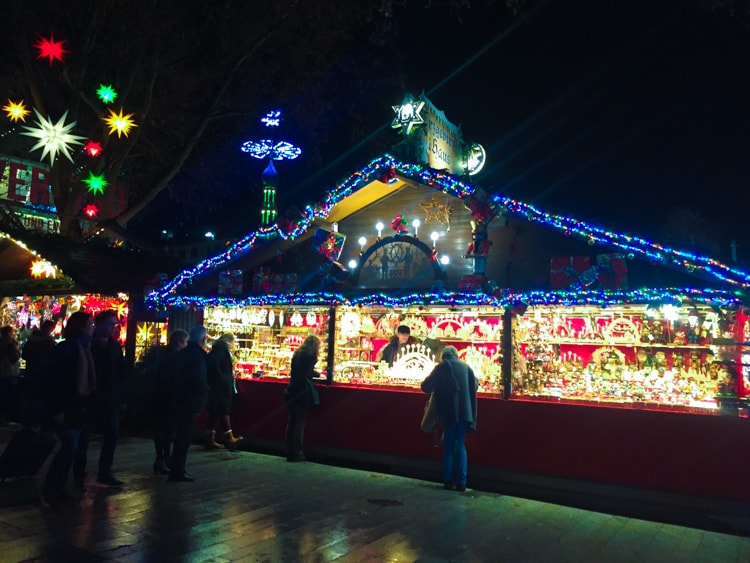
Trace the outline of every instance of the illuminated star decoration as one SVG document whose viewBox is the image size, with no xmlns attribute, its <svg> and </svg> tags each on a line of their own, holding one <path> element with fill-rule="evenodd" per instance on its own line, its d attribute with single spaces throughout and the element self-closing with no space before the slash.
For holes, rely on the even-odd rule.
<svg viewBox="0 0 750 563">
<path fill-rule="evenodd" d="M 69 51 L 64 48 L 65 40 L 55 41 L 52 34 L 49 39 L 42 37 L 40 37 L 34 47 L 40 50 L 37 59 L 48 58 L 50 66 L 56 60 L 62 63 L 65 56 Z"/>
<path fill-rule="evenodd" d="M 83 184 L 84 183 L 88 185 L 88 191 L 95 195 L 98 193 L 103 194 L 106 187 L 110 183 L 105 179 L 103 174 L 99 175 L 95 175 L 93 172 L 89 171 L 89 177 L 83 180 Z"/>
<path fill-rule="evenodd" d="M 82 140 L 86 137 L 81 137 L 70 133 L 71 129 L 76 125 L 76 121 L 65 125 L 67 110 L 62 116 L 57 123 L 53 123 L 51 120 L 44 117 L 34 108 L 34 112 L 37 116 L 36 127 L 24 126 L 22 127 L 28 131 L 20 133 L 23 135 L 34 137 L 40 140 L 29 150 L 33 151 L 43 147 L 42 159 L 49 154 L 50 158 L 50 163 L 53 164 L 57 156 L 58 152 L 64 154 L 73 163 L 73 159 L 70 153 L 70 145 L 77 144 L 82 144 Z"/>
<path fill-rule="evenodd" d="M 276 127 L 280 126 L 281 118 L 281 110 L 274 110 L 269 112 L 262 118 L 261 117 L 261 122 L 267 127 Z"/>
<path fill-rule="evenodd" d="M 91 140 L 85 145 L 84 149 L 87 154 L 92 157 L 98 157 L 102 153 L 103 149 L 100 143 Z"/>
<path fill-rule="evenodd" d="M 407 95 L 401 105 L 392 107 L 396 115 L 391 125 L 392 129 L 397 129 L 402 128 L 406 135 L 410 134 L 412 130 L 415 126 L 423 124 L 424 120 L 421 115 L 421 111 L 425 104 L 423 100 L 415 101 L 412 96 Z"/>
<path fill-rule="evenodd" d="M 16 122 L 20 119 L 21 121 L 25 122 L 25 118 L 30 112 L 25 106 L 23 101 L 15 102 L 8 100 L 8 104 L 2 108 L 6 113 L 8 117 L 11 121 Z"/>
<path fill-rule="evenodd" d="M 111 103 L 115 100 L 118 95 L 111 85 L 100 84 L 96 92 L 101 101 L 107 104 Z"/>
<path fill-rule="evenodd" d="M 91 218 L 95 217 L 98 213 L 98 211 L 99 211 L 97 206 L 93 204 L 88 204 L 83 208 L 83 212 L 87 217 Z"/>
<path fill-rule="evenodd" d="M 43 276 L 47 278 L 56 278 L 56 269 L 50 262 L 42 260 L 38 260 L 33 262 L 31 268 L 31 275 L 35 278 L 40 278 Z"/>
<path fill-rule="evenodd" d="M 139 341 L 150 342 L 153 337 L 152 326 L 145 323 L 138 328 L 137 337 Z"/>
<path fill-rule="evenodd" d="M 123 115 L 122 108 L 118 114 L 111 110 L 109 117 L 103 118 L 109 127 L 110 127 L 109 134 L 117 133 L 119 138 L 123 134 L 127 137 L 130 131 L 130 129 L 137 126 L 131 118 L 133 114 Z"/>
</svg>

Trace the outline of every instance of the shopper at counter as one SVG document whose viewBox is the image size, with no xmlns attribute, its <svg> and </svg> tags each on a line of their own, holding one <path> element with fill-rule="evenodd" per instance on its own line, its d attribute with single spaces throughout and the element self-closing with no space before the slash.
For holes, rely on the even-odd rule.
<svg viewBox="0 0 750 563">
<path fill-rule="evenodd" d="M 397 329 L 396 334 L 392 336 L 388 344 L 379 351 L 376 356 L 376 362 L 385 362 L 390 366 L 392 366 L 399 353 L 401 347 L 412 344 L 418 344 L 419 340 L 412 336 L 409 326 L 401 325 Z"/>
<path fill-rule="evenodd" d="M 289 411 L 288 420 L 285 433 L 287 461 L 295 462 L 306 460 L 303 450 L 304 429 L 309 408 L 319 404 L 319 397 L 313 379 L 321 375 L 313 369 L 318 360 L 321 342 L 317 336 L 309 335 L 292 355 L 290 381 L 285 390 L 285 402 Z"/>
<path fill-rule="evenodd" d="M 177 353 L 175 379 L 171 403 L 174 426 L 175 430 L 173 452 L 168 480 L 180 482 L 192 482 L 195 478 L 185 470 L 186 459 L 197 417 L 205 407 L 208 392 L 206 354 L 205 350 L 207 335 L 207 330 L 204 326 L 196 325 L 190 329 L 188 345 L 182 350 Z"/>
<path fill-rule="evenodd" d="M 466 433 L 475 431 L 477 416 L 477 396 L 478 382 L 472 369 L 464 362 L 459 360 L 457 349 L 449 345 L 444 348 L 441 356 L 442 360 L 422 383 L 420 388 L 426 393 L 433 393 L 439 419 L 444 431 L 443 479 L 445 488 L 465 491 L 467 478 L 467 456 L 464 439 Z"/>
<path fill-rule="evenodd" d="M 234 435 L 232 428 L 230 414 L 235 391 L 235 383 L 234 379 L 235 363 L 233 352 L 235 336 L 229 332 L 220 336 L 214 343 L 207 359 L 209 392 L 207 405 L 208 419 L 205 448 L 211 450 L 220 448 L 222 442 L 227 449 L 235 450 L 240 439 Z M 220 443 L 216 441 L 217 427 L 220 431 L 219 439 Z"/>
</svg>

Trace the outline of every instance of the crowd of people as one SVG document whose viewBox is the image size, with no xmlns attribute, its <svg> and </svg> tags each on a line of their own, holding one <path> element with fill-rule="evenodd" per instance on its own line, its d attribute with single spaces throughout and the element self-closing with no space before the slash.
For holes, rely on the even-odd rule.
<svg viewBox="0 0 750 563">
<path fill-rule="evenodd" d="M 104 310 L 95 316 L 81 311 L 73 313 L 66 322 L 59 344 L 53 336 L 57 323 L 49 320 L 33 331 L 21 349 L 11 326 L 3 327 L 0 342 L 0 397 L 3 415 L 9 412 L 10 382 L 19 375 L 20 358 L 26 360 L 24 392 L 15 398 L 24 425 L 56 433 L 59 445 L 49 465 L 42 494 L 50 505 L 75 498 L 67 488 L 71 471 L 73 488 L 84 492 L 87 485 L 87 452 L 92 431 L 102 436 L 95 479 L 99 486 L 122 487 L 126 484 L 115 475 L 113 468 L 123 409 L 128 400 L 133 401 L 132 410 L 149 418 L 155 453 L 153 472 L 175 482 L 194 482 L 194 476 L 186 470 L 187 457 L 200 413 L 206 412 L 205 450 L 235 449 L 242 438 L 235 435 L 230 418 L 235 390 L 235 336 L 229 332 L 218 337 L 209 349 L 207 329 L 201 325 L 171 331 L 166 345 L 152 346 L 138 366 L 136 375 L 129 372 L 117 333 L 119 321 L 116 311 Z M 422 390 L 433 395 L 444 438 L 443 475 L 445 488 L 465 491 L 467 476 L 466 435 L 477 427 L 477 380 L 471 368 L 460 360 L 453 345 L 442 349 L 442 360 L 422 383 Z M 285 435 L 286 459 L 291 462 L 305 461 L 304 432 L 309 410 L 320 403 L 315 381 L 322 376 L 316 369 L 322 342 L 317 336 L 309 335 L 291 357 L 290 380 L 282 397 L 288 413 Z M 415 341 L 407 326 L 399 326 L 393 338 L 377 358 L 390 364 L 397 357 L 399 348 Z"/>
</svg>

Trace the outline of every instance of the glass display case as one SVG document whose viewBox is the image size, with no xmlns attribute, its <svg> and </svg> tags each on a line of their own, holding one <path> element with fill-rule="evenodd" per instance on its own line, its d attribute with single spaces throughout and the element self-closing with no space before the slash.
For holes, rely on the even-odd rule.
<svg viewBox="0 0 750 563">
<path fill-rule="evenodd" d="M 316 369 L 322 373 L 327 371 L 327 348 L 329 325 L 329 308 L 324 306 L 250 306 L 242 307 L 206 306 L 204 314 L 204 321 L 209 333 L 209 341 L 216 339 L 224 333 L 230 332 L 235 335 L 237 368 L 237 377 L 246 379 L 265 377 L 288 378 L 292 354 L 308 335 L 316 335 L 321 339 L 322 345 Z"/>
<path fill-rule="evenodd" d="M 704 408 L 714 408 L 726 398 L 736 397 L 741 378 L 748 378 L 743 364 L 745 351 L 744 321 L 737 313 L 707 306 L 674 306 L 621 305 L 604 308 L 594 306 L 554 307 L 532 307 L 513 320 L 513 395 L 615 403 L 633 403 Z"/>
<path fill-rule="evenodd" d="M 470 307 L 459 309 L 446 306 L 388 308 L 381 306 L 368 306 L 346 307 L 336 307 L 334 363 L 334 380 L 338 383 L 417 387 L 440 360 L 440 353 L 446 345 L 455 345 L 461 359 L 470 365 L 479 380 L 481 392 L 497 394 L 502 390 L 502 310 L 489 307 Z M 392 365 L 377 361 L 378 352 L 387 345 L 399 325 L 407 325 L 418 343 L 402 346 Z"/>
</svg>

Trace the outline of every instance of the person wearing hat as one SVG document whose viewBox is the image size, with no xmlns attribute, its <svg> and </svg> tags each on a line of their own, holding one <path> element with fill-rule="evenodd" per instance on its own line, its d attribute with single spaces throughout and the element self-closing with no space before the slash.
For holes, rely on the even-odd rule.
<svg viewBox="0 0 750 563">
<path fill-rule="evenodd" d="M 450 345 L 444 348 L 441 355 L 442 360 L 421 384 L 422 392 L 433 394 L 439 420 L 444 432 L 443 480 L 445 489 L 454 489 L 460 492 L 465 491 L 467 479 L 467 456 L 464 439 L 466 433 L 476 430 L 477 412 L 477 396 L 478 382 L 471 367 L 459 359 L 457 349 Z"/>
<path fill-rule="evenodd" d="M 396 331 L 396 334 L 390 339 L 389 343 L 385 346 L 376 354 L 376 362 L 385 362 L 391 367 L 398 356 L 401 347 L 411 344 L 418 344 L 419 340 L 412 336 L 411 336 L 409 327 L 405 325 L 399 325 Z"/>
<path fill-rule="evenodd" d="M 209 392 L 207 404 L 208 421 L 205 448 L 209 450 L 221 448 L 221 444 L 216 439 L 217 429 L 221 432 L 220 440 L 227 449 L 235 449 L 240 438 L 234 436 L 230 416 L 233 398 L 235 394 L 235 383 L 234 379 L 235 365 L 235 360 L 232 353 L 236 337 L 230 333 L 225 333 L 215 341 L 208 356 L 207 361 Z"/>
</svg>

